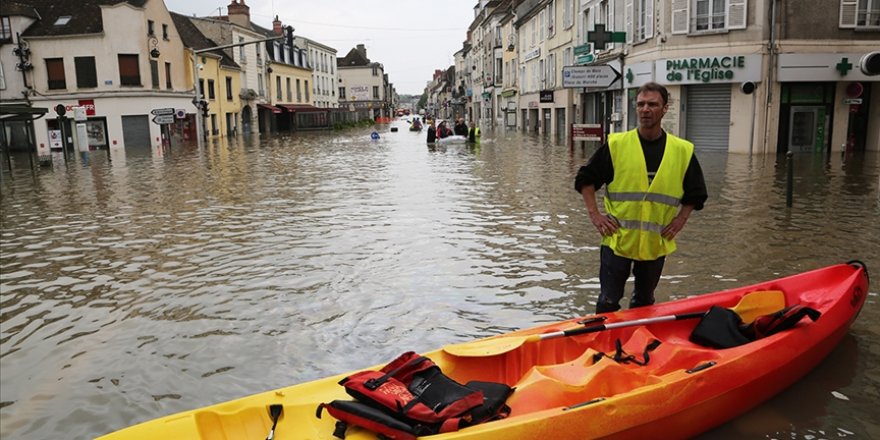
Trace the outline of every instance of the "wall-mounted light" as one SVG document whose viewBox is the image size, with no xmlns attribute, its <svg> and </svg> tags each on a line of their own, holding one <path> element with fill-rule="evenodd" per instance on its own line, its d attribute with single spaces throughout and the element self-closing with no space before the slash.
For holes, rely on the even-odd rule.
<svg viewBox="0 0 880 440">
<path fill-rule="evenodd" d="M 149 42 L 151 49 L 149 53 L 152 58 L 158 58 L 160 55 L 160 53 L 157 46 L 158 46 L 158 39 L 154 36 L 149 37 Z"/>
</svg>

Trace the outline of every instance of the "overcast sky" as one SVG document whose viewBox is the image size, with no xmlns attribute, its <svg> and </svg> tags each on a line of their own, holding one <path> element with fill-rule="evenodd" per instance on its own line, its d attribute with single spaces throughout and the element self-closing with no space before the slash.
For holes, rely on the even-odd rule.
<svg viewBox="0 0 880 440">
<path fill-rule="evenodd" d="M 476 0 L 449 0 L 437 2 L 417 0 L 244 0 L 250 8 L 251 21 L 270 30 L 276 14 L 285 25 L 293 25 L 296 34 L 337 49 L 337 56 L 342 57 L 358 44 L 365 44 L 370 61 L 382 63 L 398 93 L 420 95 L 435 69 L 444 69 L 454 64 L 453 54 L 462 48 L 468 27 L 473 19 Z M 164 0 L 168 10 L 182 14 L 202 16 L 226 14 L 230 0 Z"/>
</svg>

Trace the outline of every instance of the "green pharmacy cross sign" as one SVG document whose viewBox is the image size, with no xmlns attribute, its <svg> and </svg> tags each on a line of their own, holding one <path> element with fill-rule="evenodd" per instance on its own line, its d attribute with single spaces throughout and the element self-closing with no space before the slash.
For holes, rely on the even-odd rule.
<svg viewBox="0 0 880 440">
<path fill-rule="evenodd" d="M 841 76 L 846 76 L 849 70 L 853 69 L 853 65 L 849 62 L 847 57 L 843 57 L 841 61 L 836 65 L 836 69 L 840 72 Z"/>
<path fill-rule="evenodd" d="M 587 32 L 587 41 L 593 43 L 595 48 L 598 50 L 604 50 L 607 43 L 622 43 L 626 41 L 626 32 L 617 32 L 605 31 L 605 24 L 595 24 L 593 32 Z"/>
</svg>

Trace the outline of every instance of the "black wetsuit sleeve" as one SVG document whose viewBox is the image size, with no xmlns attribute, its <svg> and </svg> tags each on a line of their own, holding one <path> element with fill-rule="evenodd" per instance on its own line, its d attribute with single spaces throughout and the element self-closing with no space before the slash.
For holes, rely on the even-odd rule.
<svg viewBox="0 0 880 440">
<path fill-rule="evenodd" d="M 613 180 L 614 173 L 611 158 L 610 149 L 606 143 L 596 151 L 587 163 L 579 169 L 575 181 L 575 190 L 580 193 L 583 187 L 587 185 L 592 185 L 596 191 Z"/>
<path fill-rule="evenodd" d="M 696 154 L 692 154 L 691 159 L 684 177 L 683 186 L 684 193 L 681 200 L 681 204 L 694 206 L 695 211 L 703 209 L 704 204 L 708 197 L 707 189 L 703 173 L 700 165 L 697 159 Z"/>
</svg>

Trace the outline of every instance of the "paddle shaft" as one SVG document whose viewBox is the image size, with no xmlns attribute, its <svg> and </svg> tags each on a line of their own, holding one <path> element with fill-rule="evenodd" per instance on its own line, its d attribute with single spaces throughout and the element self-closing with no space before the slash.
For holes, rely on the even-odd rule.
<svg viewBox="0 0 880 440">
<path fill-rule="evenodd" d="M 673 315 L 668 315 L 657 317 L 632 320 L 586 327 L 550 333 L 541 334 L 538 339 L 541 340 L 559 337 L 564 337 L 596 332 L 618 328 L 637 326 L 655 323 L 679 320 L 702 318 L 708 311 L 703 312 L 697 312 Z"/>
</svg>

